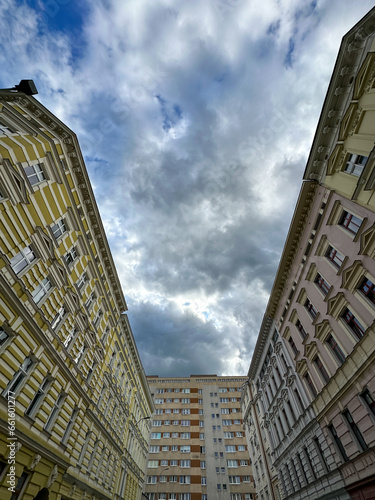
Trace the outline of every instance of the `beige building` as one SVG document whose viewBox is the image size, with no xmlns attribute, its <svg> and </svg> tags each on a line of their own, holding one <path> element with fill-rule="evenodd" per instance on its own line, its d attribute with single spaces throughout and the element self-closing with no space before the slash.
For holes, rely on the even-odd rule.
<svg viewBox="0 0 375 500">
<path fill-rule="evenodd" d="M 153 413 L 153 403 L 126 313 L 127 307 L 76 136 L 70 129 L 34 98 L 21 92 L 0 91 L 0 499 L 5 500 L 32 500 L 41 488 L 48 487 L 50 500 L 107 499 L 140 499 L 143 486 L 149 433 L 149 420 L 144 419 Z"/>
<path fill-rule="evenodd" d="M 249 370 L 249 386 L 243 390 L 243 412 L 249 440 L 264 433 L 264 444 L 253 457 L 268 464 L 268 473 L 260 484 L 259 495 L 300 500 L 304 498 L 354 499 L 362 500 L 375 498 L 375 176 L 375 9 L 373 9 L 343 38 L 313 143 L 296 207 Z"/>
<path fill-rule="evenodd" d="M 234 500 L 251 500 L 255 498 L 253 480 L 240 406 L 242 384 L 247 381 L 247 377 L 219 377 L 215 375 L 192 375 L 186 378 L 160 378 L 154 375 L 148 378 L 155 405 L 155 411 L 152 422 L 147 469 L 146 487 L 145 492 L 150 500 L 206 500 L 211 499 Z"/>
</svg>

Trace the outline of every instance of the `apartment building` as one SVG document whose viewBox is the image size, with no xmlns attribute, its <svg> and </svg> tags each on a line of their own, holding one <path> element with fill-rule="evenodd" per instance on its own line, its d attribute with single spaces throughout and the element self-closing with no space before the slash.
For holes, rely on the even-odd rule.
<svg viewBox="0 0 375 500">
<path fill-rule="evenodd" d="M 49 488 L 49 500 L 108 499 L 140 499 L 143 486 L 149 435 L 149 416 L 153 411 L 153 404 L 126 312 L 127 307 L 76 136 L 71 130 L 33 97 L 18 91 L 0 91 L 0 497 L 5 500 L 32 500 L 42 487 Z"/>
<path fill-rule="evenodd" d="M 303 178 L 303 182 L 248 374 L 250 383 L 243 390 L 242 408 L 249 442 L 254 469 L 260 460 L 266 465 L 266 473 L 257 490 L 262 497 L 297 499 L 307 498 L 364 499 L 375 498 L 375 301 L 374 297 L 375 277 L 375 156 L 375 9 L 373 9 L 343 38 Z M 255 440 L 263 437 L 263 446 L 256 447 Z"/>
<path fill-rule="evenodd" d="M 160 378 L 156 376 L 147 376 L 156 409 L 152 419 L 145 493 L 150 500 L 204 500 L 211 499 L 234 500 L 254 500 L 254 486 L 246 439 L 244 432 L 240 401 L 242 386 L 247 381 L 247 377 L 219 377 L 215 375 L 192 375 L 187 378 Z"/>
</svg>

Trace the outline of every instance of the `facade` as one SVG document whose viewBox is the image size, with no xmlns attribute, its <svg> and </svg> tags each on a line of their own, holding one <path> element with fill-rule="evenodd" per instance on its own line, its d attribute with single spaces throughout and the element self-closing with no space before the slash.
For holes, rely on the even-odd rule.
<svg viewBox="0 0 375 500">
<path fill-rule="evenodd" d="M 375 153 L 375 12 L 374 8 L 343 39 L 306 168 L 299 197 L 249 371 L 249 384 L 244 388 L 242 405 L 258 493 L 264 497 L 296 499 L 309 498 L 366 499 L 375 498 L 375 233 Z M 257 484 L 256 465 L 261 459 L 267 466 L 263 481 Z M 263 436 L 263 444 L 254 454 L 251 443 Z"/>
<path fill-rule="evenodd" d="M 127 308 L 81 153 L 75 134 L 35 99 L 20 92 L 0 91 L 0 497 L 5 500 L 32 500 L 42 487 L 49 488 L 49 500 L 108 499 L 140 499 L 143 486 L 149 433 L 149 417 L 153 411 L 153 403 L 126 313 Z"/>
<path fill-rule="evenodd" d="M 145 493 L 150 500 L 205 500 L 210 499 L 233 500 L 251 500 L 255 498 L 253 480 L 246 440 L 243 430 L 243 424 L 240 403 L 242 384 L 247 381 L 247 377 L 219 377 L 215 375 L 192 375 L 188 378 L 160 378 L 151 375 L 148 379 L 156 408 L 152 423 Z"/>
</svg>

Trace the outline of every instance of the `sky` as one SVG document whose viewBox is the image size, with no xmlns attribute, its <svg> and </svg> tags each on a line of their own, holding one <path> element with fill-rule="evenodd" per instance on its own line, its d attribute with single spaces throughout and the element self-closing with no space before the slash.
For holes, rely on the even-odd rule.
<svg viewBox="0 0 375 500">
<path fill-rule="evenodd" d="M 290 223 L 322 105 L 343 35 L 374 6 L 370 0 L 135 0 L 1 0 L 0 5 L 0 87 L 11 87 L 23 79 L 33 79 L 40 93 L 35 97 L 77 134 L 127 302 L 129 318 L 146 375 L 187 376 L 191 374 L 246 375 Z"/>
</svg>

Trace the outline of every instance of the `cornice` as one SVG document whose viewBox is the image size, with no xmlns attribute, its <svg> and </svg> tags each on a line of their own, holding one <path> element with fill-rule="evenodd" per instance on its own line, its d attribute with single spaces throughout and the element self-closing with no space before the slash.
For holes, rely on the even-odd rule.
<svg viewBox="0 0 375 500">
<path fill-rule="evenodd" d="M 321 113 L 303 178 L 305 180 L 314 180 L 322 182 L 326 174 L 327 166 L 327 161 L 334 148 L 339 136 L 341 121 L 348 108 L 349 104 L 353 97 L 355 78 L 370 49 L 375 36 L 375 7 L 362 19 L 343 37 Z"/>
</svg>

